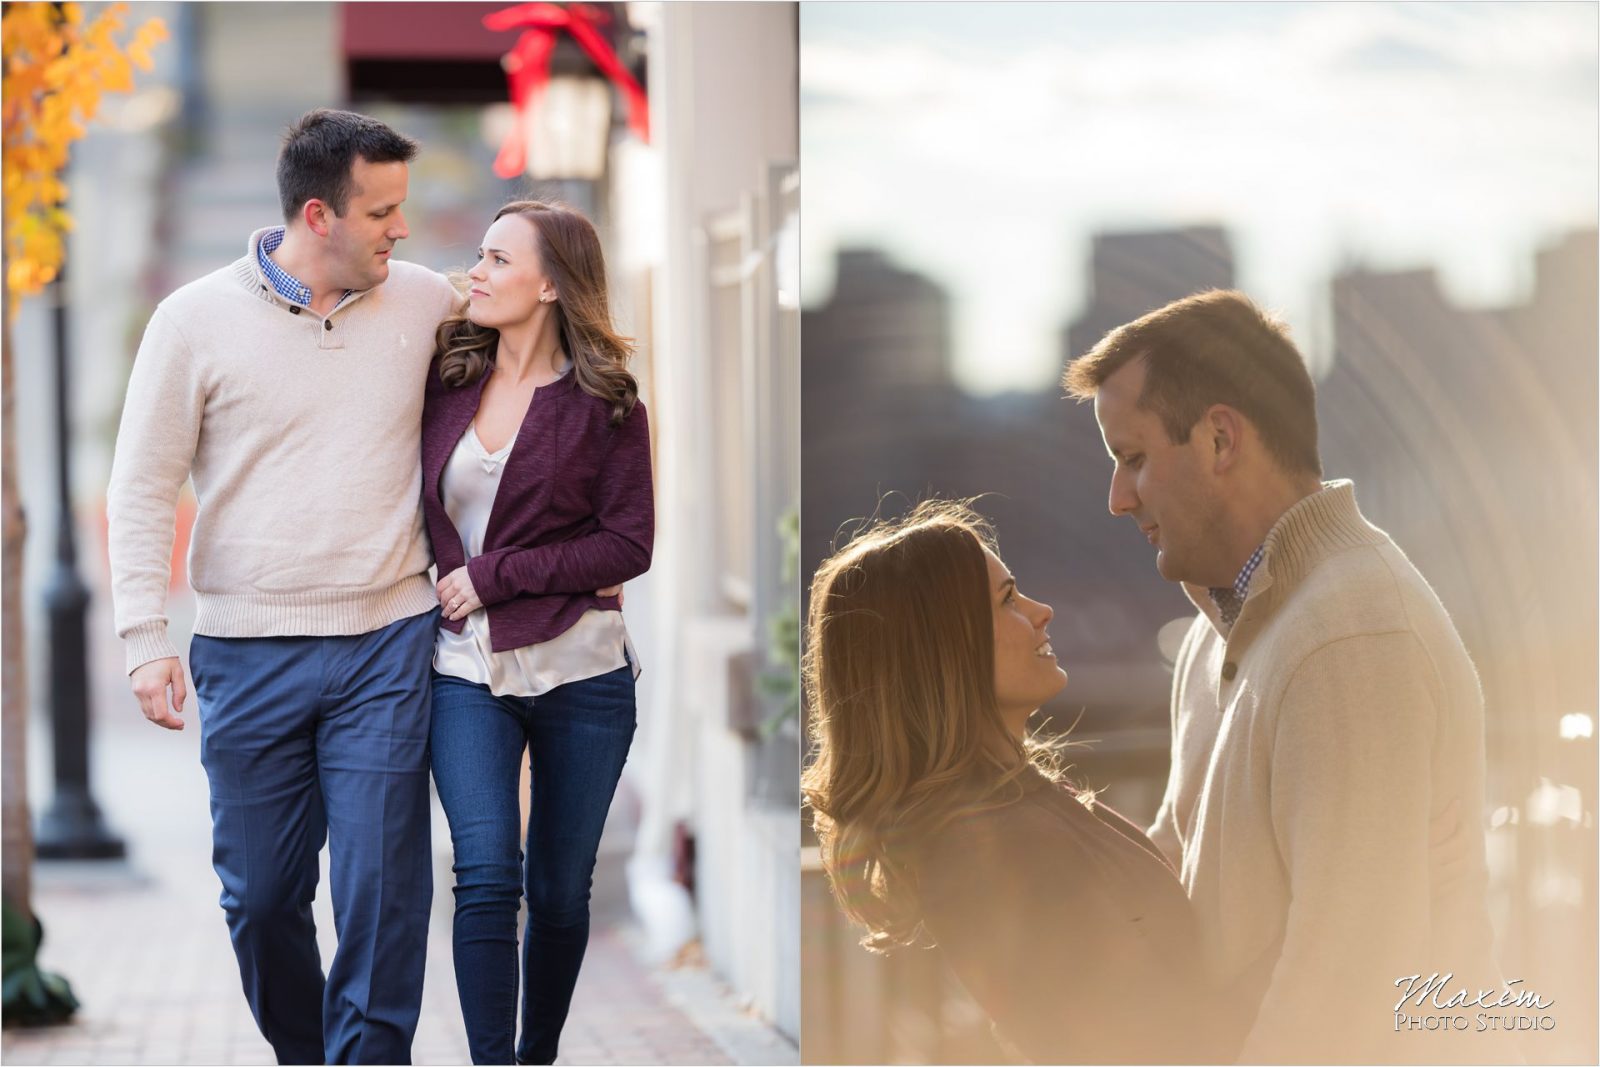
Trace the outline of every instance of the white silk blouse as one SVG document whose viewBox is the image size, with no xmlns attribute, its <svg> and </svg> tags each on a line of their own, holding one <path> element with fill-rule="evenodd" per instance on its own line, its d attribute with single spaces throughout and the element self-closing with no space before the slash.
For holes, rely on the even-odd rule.
<svg viewBox="0 0 1600 1067">
<path fill-rule="evenodd" d="M 630 666 L 636 679 L 641 668 L 620 611 L 590 609 L 568 630 L 548 641 L 499 652 L 492 650 L 487 609 L 481 608 L 469 614 L 459 635 L 441 627 L 435 644 L 434 667 L 439 673 L 486 685 L 495 696 L 536 697 L 561 685 Z M 470 423 L 446 464 L 442 477 L 442 496 L 446 512 L 462 536 L 467 560 L 481 555 L 490 514 L 506 462 L 515 444 L 515 438 L 496 453 L 487 452 Z"/>
</svg>

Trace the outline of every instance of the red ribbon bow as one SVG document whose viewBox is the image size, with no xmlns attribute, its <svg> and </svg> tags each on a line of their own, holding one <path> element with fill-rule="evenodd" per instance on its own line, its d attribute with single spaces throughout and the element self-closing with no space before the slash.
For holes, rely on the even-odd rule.
<svg viewBox="0 0 1600 1067">
<path fill-rule="evenodd" d="M 613 48 L 597 28 L 608 20 L 604 14 L 585 4 L 573 4 L 566 8 L 552 3 L 535 2 L 518 5 L 483 17 L 483 25 L 490 30 L 502 32 L 524 27 L 524 31 L 505 60 L 512 102 L 523 120 L 528 119 L 540 92 L 549 81 L 549 63 L 559 31 L 567 30 L 603 73 L 623 92 L 627 100 L 629 126 L 644 142 L 649 140 L 648 100 L 644 90 L 619 59 Z M 512 126 L 493 165 L 495 174 L 509 180 L 523 174 L 526 164 L 525 121 Z"/>
</svg>

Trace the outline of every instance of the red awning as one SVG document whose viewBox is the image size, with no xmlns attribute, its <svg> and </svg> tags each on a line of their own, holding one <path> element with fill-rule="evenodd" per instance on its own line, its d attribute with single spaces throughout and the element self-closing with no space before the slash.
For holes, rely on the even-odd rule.
<svg viewBox="0 0 1600 1067">
<path fill-rule="evenodd" d="M 496 62 L 515 45 L 517 33 L 496 33 L 483 28 L 482 17 L 514 5 L 510 0 L 503 2 L 344 3 L 342 7 L 343 53 L 348 60 L 483 60 Z"/>
</svg>

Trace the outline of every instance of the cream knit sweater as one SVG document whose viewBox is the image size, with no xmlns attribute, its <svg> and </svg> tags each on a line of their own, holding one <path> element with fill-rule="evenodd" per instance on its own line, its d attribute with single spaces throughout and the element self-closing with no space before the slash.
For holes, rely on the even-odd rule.
<svg viewBox="0 0 1600 1067">
<path fill-rule="evenodd" d="M 178 492 L 192 474 L 198 505 L 188 557 L 189 578 L 197 597 L 196 633 L 219 637 L 316 636 L 366 633 L 437 605 L 420 505 L 420 416 L 436 326 L 458 301 L 444 277 L 414 264 L 392 261 L 386 282 L 349 298 L 325 319 L 306 307 L 295 313 L 261 273 L 255 252 L 264 229 L 251 235 L 245 257 L 178 290 L 160 303 L 147 327 L 129 381 L 108 491 L 109 545 L 116 630 L 126 643 L 127 669 L 178 653 L 168 636 L 165 610 Z"/>
<path fill-rule="evenodd" d="M 1172 767 L 1168 787 L 1150 837 L 1179 865 L 1210 972 L 1254 1020 L 1240 1054 L 1241 1062 L 1496 1062 L 1513 1055 L 1495 1033 L 1395 1032 L 1396 978 L 1454 972 L 1459 986 L 1500 990 L 1485 899 L 1487 876 L 1481 827 L 1485 765 L 1483 702 L 1475 670 L 1441 603 L 1397 546 L 1359 514 L 1351 482 L 1333 482 L 1290 508 L 1272 528 L 1239 618 L 1226 630 L 1204 590 L 1188 590 L 1203 614 L 1192 625 L 1174 668 Z M 1456 799 L 1469 842 L 1467 872 L 1443 879 L 1430 860 L 1428 823 Z"/>
</svg>

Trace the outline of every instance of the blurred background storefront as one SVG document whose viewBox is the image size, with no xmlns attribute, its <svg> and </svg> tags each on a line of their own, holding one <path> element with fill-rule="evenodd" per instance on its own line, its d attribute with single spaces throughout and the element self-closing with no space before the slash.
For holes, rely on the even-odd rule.
<svg viewBox="0 0 1600 1067">
<path fill-rule="evenodd" d="M 411 174 L 403 258 L 438 270 L 465 269 L 499 204 L 524 195 L 562 199 L 593 217 L 607 249 L 616 319 L 638 343 L 634 369 L 652 417 L 658 524 L 653 570 L 626 588 L 626 616 L 643 661 L 639 730 L 603 845 L 594 896 L 631 914 L 641 953 L 654 963 L 703 960 L 753 1014 L 792 1044 L 799 1033 L 798 841 L 794 825 L 799 733 L 793 709 L 793 657 L 771 635 L 791 631 L 795 601 L 785 522 L 798 506 L 798 227 L 796 8 L 788 4 L 602 3 L 581 8 L 615 59 L 611 78 L 569 32 L 557 33 L 536 125 L 510 104 L 503 61 L 526 27 L 491 32 L 482 19 L 511 5 L 476 3 L 147 3 L 134 15 L 163 18 L 172 35 L 133 95 L 112 99 L 75 153 L 69 177 L 76 225 L 68 253 L 74 511 L 91 603 L 90 658 L 95 796 L 112 832 L 130 831 L 170 810 L 203 819 L 207 796 L 197 757 L 198 729 L 166 738 L 160 766 L 140 770 L 121 762 L 116 730 L 137 718 L 111 623 L 104 535 L 104 490 L 125 384 L 142 329 L 157 301 L 179 286 L 239 257 L 252 230 L 281 222 L 273 170 L 281 131 L 311 107 L 335 105 L 373 114 L 421 143 Z M 47 520 L 53 489 L 49 307 L 28 301 L 16 326 L 22 493 L 33 520 L 26 565 L 28 605 L 38 604 L 54 551 Z M 35 817 L 51 807 L 49 726 L 44 716 L 49 636 L 30 618 L 29 654 L 35 716 L 30 742 L 30 790 Z M 181 648 L 194 618 L 182 563 L 194 503 L 184 490 L 170 609 Z M 210 883 L 209 845 L 201 836 L 160 862 Z M 494 164 L 512 134 L 526 138 L 525 164 L 510 177 L 497 177 Z M 435 833 L 440 899 L 449 901 L 449 844 L 441 815 Z M 640 88 L 647 110 L 629 111 L 628 78 Z M 220 914 L 194 916 L 226 938 Z M 49 925 L 48 884 L 35 904 Z"/>
<path fill-rule="evenodd" d="M 1441 596 L 1477 665 L 1486 695 L 1488 776 L 1482 823 L 1489 846 L 1492 912 L 1503 974 L 1565 1002 L 1554 1030 L 1524 1043 L 1527 1062 L 1592 1062 L 1596 1052 L 1596 783 L 1597 319 L 1595 11 L 1544 5 L 1451 11 L 1404 5 L 871 5 L 802 8 L 802 153 L 806 164 L 802 574 L 806 580 L 856 517 L 900 513 L 925 495 L 978 496 L 1023 591 L 1054 606 L 1051 640 L 1071 681 L 1034 721 L 1086 744 L 1070 751 L 1074 777 L 1142 825 L 1154 818 L 1168 770 L 1170 663 L 1194 610 L 1129 523 L 1107 515 L 1110 466 L 1090 407 L 1062 399 L 1060 369 L 1115 326 L 1197 290 L 1240 287 L 1285 315 L 1317 378 L 1322 454 L 1328 478 L 1353 478 L 1364 514 L 1392 535 Z M 804 879 L 804 1049 L 806 1062 L 1002 1062 L 985 1021 L 932 951 L 873 957 L 857 945 L 809 848 Z"/>
</svg>

